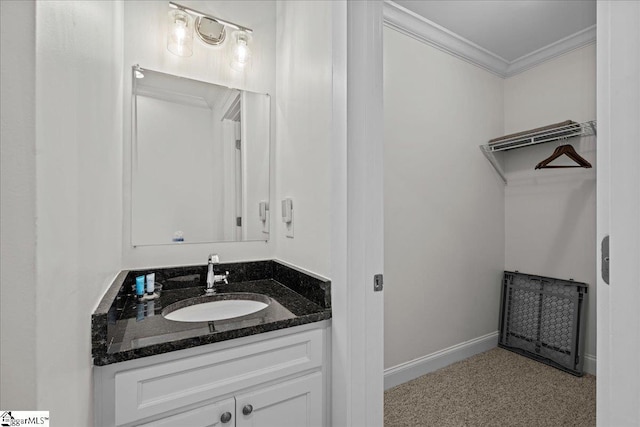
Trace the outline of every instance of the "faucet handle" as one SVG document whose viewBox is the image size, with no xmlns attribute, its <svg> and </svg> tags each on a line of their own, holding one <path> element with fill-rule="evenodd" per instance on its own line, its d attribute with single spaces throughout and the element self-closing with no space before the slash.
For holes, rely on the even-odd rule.
<svg viewBox="0 0 640 427">
<path fill-rule="evenodd" d="M 210 254 L 208 259 L 208 263 L 211 263 L 216 264 L 220 263 L 219 256 L 218 254 Z"/>
<path fill-rule="evenodd" d="M 228 281 L 229 271 L 225 271 L 225 274 L 215 275 L 214 276 L 214 284 L 222 283 L 227 284 L 228 284 Z"/>
</svg>

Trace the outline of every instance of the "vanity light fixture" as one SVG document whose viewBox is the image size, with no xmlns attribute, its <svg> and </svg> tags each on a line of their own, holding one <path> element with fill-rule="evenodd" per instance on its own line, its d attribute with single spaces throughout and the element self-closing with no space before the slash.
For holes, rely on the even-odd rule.
<svg viewBox="0 0 640 427">
<path fill-rule="evenodd" d="M 169 2 L 170 12 L 168 47 L 169 51 L 179 56 L 192 56 L 193 27 L 200 40 L 209 45 L 219 45 L 223 43 L 226 37 L 227 27 L 235 30 L 234 35 L 236 46 L 234 46 L 234 59 L 232 63 L 236 62 L 244 64 L 250 59 L 250 52 L 248 47 L 249 35 L 254 31 L 249 28 L 212 16 L 196 10 L 173 2 Z M 188 55 L 177 53 L 178 49 L 172 49 L 171 41 L 177 25 L 183 25 L 177 22 L 179 18 L 172 19 L 173 14 L 177 14 L 186 15 L 192 23 L 190 44 L 187 48 L 185 44 L 184 52 L 188 51 Z M 235 53 L 241 42 L 243 46 L 238 55 L 238 61 L 235 61 L 236 54 Z M 195 17 L 195 23 L 191 17 Z M 238 68 L 245 67 L 243 65 Z"/>
</svg>

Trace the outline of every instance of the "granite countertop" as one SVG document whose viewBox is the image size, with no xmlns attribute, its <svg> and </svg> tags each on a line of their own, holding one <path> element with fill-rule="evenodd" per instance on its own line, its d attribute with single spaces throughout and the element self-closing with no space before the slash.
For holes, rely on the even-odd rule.
<svg viewBox="0 0 640 427">
<path fill-rule="evenodd" d="M 107 291 L 92 317 L 92 346 L 93 364 L 99 366 L 164 353 L 319 321 L 331 318 L 330 293 L 330 284 L 328 280 L 277 261 L 270 260 L 216 265 L 216 274 L 229 270 L 229 284 L 215 285 L 217 293 L 254 293 L 264 295 L 274 300 L 268 307 L 255 313 L 232 319 L 203 322 L 181 322 L 165 319 L 162 314 L 172 304 L 192 298 L 203 297 L 205 289 L 207 266 L 197 266 L 125 271 L 121 272 Z M 139 302 L 134 292 L 135 276 L 156 273 L 156 283 L 162 286 L 157 299 Z"/>
</svg>

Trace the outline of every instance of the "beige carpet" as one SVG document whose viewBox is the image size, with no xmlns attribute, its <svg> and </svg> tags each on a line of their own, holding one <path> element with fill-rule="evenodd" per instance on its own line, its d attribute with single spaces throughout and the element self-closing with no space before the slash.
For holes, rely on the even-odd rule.
<svg viewBox="0 0 640 427">
<path fill-rule="evenodd" d="M 386 427 L 405 426 L 432 426 L 436 427 L 459 426 L 595 426 L 596 378 L 590 374 L 580 378 L 503 349 L 496 348 L 426 375 L 385 392 L 384 419 Z"/>
</svg>

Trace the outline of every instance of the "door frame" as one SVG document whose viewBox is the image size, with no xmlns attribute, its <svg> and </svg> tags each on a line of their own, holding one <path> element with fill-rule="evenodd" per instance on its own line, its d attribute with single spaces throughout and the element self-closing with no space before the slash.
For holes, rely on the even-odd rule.
<svg viewBox="0 0 640 427">
<path fill-rule="evenodd" d="M 331 150 L 332 180 L 331 211 L 332 325 L 331 426 L 362 426 L 374 427 L 383 425 L 383 379 L 384 373 L 383 308 L 383 292 L 374 292 L 374 275 L 383 273 L 383 100 L 382 25 L 383 1 L 332 1 L 333 108 Z"/>
<path fill-rule="evenodd" d="M 332 274 L 333 278 L 332 377 L 332 425 L 382 425 L 383 407 L 383 308 L 382 293 L 372 293 L 372 276 L 383 269 L 382 190 L 382 120 L 383 116 L 382 73 L 382 49 L 383 1 L 376 0 L 364 2 L 335 2 L 332 9 L 333 43 L 332 204 Z M 640 401 L 640 367 L 635 359 L 640 352 L 640 289 L 637 282 L 640 275 L 640 194 L 637 190 L 640 179 L 638 142 L 640 138 L 637 122 L 640 90 L 622 90 L 630 75 L 637 78 L 640 61 L 637 49 L 639 44 L 640 8 L 637 2 L 598 1 L 598 115 L 599 126 L 598 149 L 598 252 L 595 259 L 600 269 L 600 239 L 607 234 L 611 234 L 611 287 L 599 279 L 597 285 L 598 364 L 597 425 L 640 424 L 640 412 L 635 402 Z"/>
<path fill-rule="evenodd" d="M 640 147 L 640 127 L 638 123 L 640 110 L 640 2 L 597 1 L 597 87 L 598 147 L 597 170 L 597 265 L 599 273 L 602 268 L 600 243 L 605 236 L 610 235 L 610 279 L 608 285 L 598 273 L 597 292 L 597 426 L 640 425 L 640 365 L 636 362 L 640 351 L 640 243 Z"/>
</svg>

